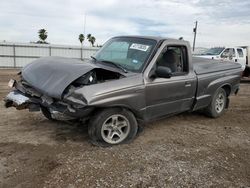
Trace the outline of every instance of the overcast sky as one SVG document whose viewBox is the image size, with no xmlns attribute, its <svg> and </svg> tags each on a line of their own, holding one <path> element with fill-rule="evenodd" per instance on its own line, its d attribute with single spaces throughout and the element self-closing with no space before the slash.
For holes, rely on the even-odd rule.
<svg viewBox="0 0 250 188">
<path fill-rule="evenodd" d="M 111 37 L 118 35 L 151 35 L 175 38 L 184 37 L 185 40 L 193 42 L 193 32 L 194 22 L 198 20 L 197 46 L 203 47 L 233 45 L 250 45 L 250 0 L 188 0 L 190 1 L 182 0 L 45 0 L 41 1 L 29 0 L 1 0 L 0 3 L 1 10 L 0 15 L 0 41 L 6 40 L 12 42 L 29 42 L 38 40 L 37 33 L 38 29 L 45 28 L 48 32 L 48 42 L 55 44 L 66 44 L 79 45 L 78 35 L 83 32 L 84 18 L 84 14 L 87 14 L 86 25 L 86 34 L 90 33 L 96 37 L 98 44 L 101 44 Z"/>
</svg>

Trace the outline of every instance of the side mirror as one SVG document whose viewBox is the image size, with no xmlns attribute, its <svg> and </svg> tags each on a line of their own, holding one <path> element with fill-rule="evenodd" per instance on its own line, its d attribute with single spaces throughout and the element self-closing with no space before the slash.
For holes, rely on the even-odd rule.
<svg viewBox="0 0 250 188">
<path fill-rule="evenodd" d="M 163 66 L 157 66 L 155 73 L 156 76 L 160 78 L 171 78 L 172 74 L 172 72 L 170 68 Z"/>
</svg>

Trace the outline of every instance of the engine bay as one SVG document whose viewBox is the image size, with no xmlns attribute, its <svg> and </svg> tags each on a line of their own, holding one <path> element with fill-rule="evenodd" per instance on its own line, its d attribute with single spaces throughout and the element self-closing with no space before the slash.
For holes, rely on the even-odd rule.
<svg viewBox="0 0 250 188">
<path fill-rule="evenodd" d="M 71 85 L 78 88 L 79 87 L 86 85 L 91 85 L 105 82 L 117 79 L 123 78 L 124 76 L 116 72 L 111 71 L 99 68 L 96 68 L 85 74 L 73 82 Z"/>
</svg>

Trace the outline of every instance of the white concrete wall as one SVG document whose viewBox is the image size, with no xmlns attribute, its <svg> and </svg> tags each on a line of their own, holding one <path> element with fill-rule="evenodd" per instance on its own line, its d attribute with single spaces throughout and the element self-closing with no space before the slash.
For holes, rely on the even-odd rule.
<svg viewBox="0 0 250 188">
<path fill-rule="evenodd" d="M 58 45 L 37 44 L 25 43 L 9 43 L 3 42 L 1 43 L 0 44 L 0 67 L 10 67 L 8 68 L 17 67 L 22 67 L 35 60 L 41 57 L 52 56 L 56 56 L 73 58 L 78 59 L 89 59 L 91 55 L 94 55 L 99 48 L 93 47 L 83 47 L 82 50 L 80 46 Z"/>
</svg>

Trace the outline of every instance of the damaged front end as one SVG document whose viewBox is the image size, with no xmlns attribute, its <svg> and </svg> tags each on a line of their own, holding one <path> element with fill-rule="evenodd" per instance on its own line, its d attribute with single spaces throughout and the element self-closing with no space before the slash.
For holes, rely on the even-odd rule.
<svg viewBox="0 0 250 188">
<path fill-rule="evenodd" d="M 94 111 L 95 107 L 88 104 L 88 102 L 84 97 L 84 95 L 76 95 L 74 91 L 85 86 L 101 83 L 122 78 L 124 75 L 114 71 L 105 69 L 88 63 L 74 64 L 66 62 L 70 59 L 62 58 L 42 58 L 34 62 L 23 68 L 19 81 L 11 80 L 8 85 L 13 89 L 5 98 L 5 107 L 14 107 L 19 110 L 25 109 L 29 109 L 29 111 L 42 111 L 45 116 L 50 119 L 63 120 L 72 120 L 76 119 L 85 120 L 89 118 L 90 114 Z M 75 59 L 70 61 L 76 61 Z"/>
<path fill-rule="evenodd" d="M 63 120 L 72 120 L 77 119 L 79 118 L 79 114 L 84 114 L 82 110 L 80 112 L 71 105 L 64 102 L 48 96 L 42 94 L 37 91 L 28 85 L 24 80 L 19 80 L 21 81 L 14 81 L 15 83 L 13 85 L 13 89 L 4 99 L 6 108 L 13 107 L 14 107 L 18 110 L 28 109 L 28 110 L 32 112 L 41 110 L 46 117 L 50 119 Z M 88 110 L 84 108 L 85 113 L 90 110 L 89 108 Z M 85 106 L 78 106 L 79 109 L 83 108 Z M 13 80 L 9 81 L 13 83 Z"/>
<path fill-rule="evenodd" d="M 15 107 L 19 110 L 27 108 L 30 102 L 29 98 L 25 96 L 20 92 L 16 90 L 12 91 L 6 96 L 5 101 L 5 106 L 6 108 L 14 106 L 12 107 Z"/>
</svg>

